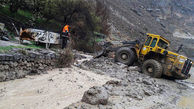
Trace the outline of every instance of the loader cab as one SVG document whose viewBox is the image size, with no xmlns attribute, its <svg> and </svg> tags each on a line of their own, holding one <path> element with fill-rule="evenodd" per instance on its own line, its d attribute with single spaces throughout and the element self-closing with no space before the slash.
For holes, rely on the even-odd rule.
<svg viewBox="0 0 194 109">
<path fill-rule="evenodd" d="M 159 35 L 151 34 L 147 34 L 147 39 L 144 44 L 143 46 L 140 54 L 145 56 L 146 55 L 151 52 L 160 53 L 162 54 L 163 53 L 167 50 L 170 44 L 170 42 L 166 39 Z"/>
</svg>

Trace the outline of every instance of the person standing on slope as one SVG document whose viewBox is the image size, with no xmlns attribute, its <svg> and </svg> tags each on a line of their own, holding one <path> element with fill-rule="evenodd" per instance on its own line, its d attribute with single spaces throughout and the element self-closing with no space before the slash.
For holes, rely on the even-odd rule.
<svg viewBox="0 0 194 109">
<path fill-rule="evenodd" d="M 70 34 L 69 29 L 69 25 L 65 25 L 63 28 L 61 35 L 62 45 L 62 49 L 66 48 L 68 40 L 69 40 Z"/>
</svg>

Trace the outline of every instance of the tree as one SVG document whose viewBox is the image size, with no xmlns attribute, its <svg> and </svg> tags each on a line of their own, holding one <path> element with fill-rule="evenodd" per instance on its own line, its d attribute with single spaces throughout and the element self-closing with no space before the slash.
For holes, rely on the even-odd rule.
<svg viewBox="0 0 194 109">
<path fill-rule="evenodd" d="M 19 5 L 19 0 L 10 0 L 9 4 L 10 2 L 10 8 L 9 8 L 12 13 L 16 13 L 18 11 L 20 4 Z"/>
<path fill-rule="evenodd" d="M 107 35 L 109 34 L 110 25 L 108 24 L 109 16 L 110 16 L 109 13 L 110 13 L 108 8 L 106 7 L 105 2 L 100 0 L 96 0 L 96 16 L 99 16 L 100 18 L 100 19 L 98 24 L 102 25 L 100 27 L 102 28 L 98 31 L 100 32 Z"/>
<path fill-rule="evenodd" d="M 10 12 L 15 13 L 19 10 L 17 9 L 26 9 L 27 8 L 27 4 L 26 4 L 25 0 L 10 0 L 9 3 L 10 9 L 9 7 L 10 11 Z"/>
</svg>

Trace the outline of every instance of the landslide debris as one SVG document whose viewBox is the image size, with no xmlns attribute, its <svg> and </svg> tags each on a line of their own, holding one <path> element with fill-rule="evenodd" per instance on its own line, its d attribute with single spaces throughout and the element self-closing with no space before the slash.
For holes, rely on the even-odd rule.
<svg viewBox="0 0 194 109">
<path fill-rule="evenodd" d="M 98 59 L 96 59 L 86 62 L 84 62 L 84 65 L 87 66 L 88 69 L 96 71 L 98 73 L 119 79 L 120 80 L 122 81 L 118 82 L 106 82 L 108 83 L 103 86 L 107 89 L 108 89 L 111 95 L 116 95 L 129 96 L 133 98 L 135 98 L 139 100 L 143 99 L 145 96 L 149 96 L 162 93 L 165 92 L 165 88 L 169 88 L 168 87 L 164 85 L 157 82 L 156 79 L 150 78 L 149 76 L 142 74 L 138 72 L 139 68 L 135 66 L 136 67 L 129 67 L 123 64 L 119 63 L 114 63 L 114 61 L 115 60 L 104 57 Z M 117 86 L 117 88 L 111 88 L 115 86 Z"/>
<path fill-rule="evenodd" d="M 109 108 L 122 109 L 146 108 L 148 108 L 153 107 L 151 108 L 160 107 L 171 108 L 176 104 L 169 104 L 173 98 L 175 97 L 177 92 L 170 88 L 172 88 L 172 84 L 176 87 L 174 84 L 167 80 L 164 80 L 163 80 L 152 78 L 146 75 L 139 73 L 139 68 L 137 67 L 129 67 L 125 65 L 118 63 L 114 63 L 114 60 L 106 57 L 100 57 L 102 58 L 93 59 L 89 61 L 85 61 L 81 66 L 81 68 L 88 70 L 92 70 L 98 74 L 105 75 L 118 79 L 118 81 L 109 81 L 101 87 L 94 87 L 85 92 L 84 97 L 83 95 L 82 101 L 71 105 L 70 106 L 65 108 L 66 109 L 77 109 L 81 108 L 88 109 L 105 109 Z M 105 101 L 106 105 L 102 105 L 104 102 L 102 104 L 101 99 L 101 94 L 103 93 L 107 91 L 108 92 L 108 96 L 109 96 L 107 104 Z M 165 99 L 168 98 L 168 100 L 164 101 L 161 99 Z M 170 83 L 169 84 L 165 84 L 167 83 L 167 81 Z M 172 95 L 173 97 L 168 97 Z M 174 95 L 172 92 L 174 91 Z M 103 90 L 105 89 L 106 91 Z"/>
</svg>

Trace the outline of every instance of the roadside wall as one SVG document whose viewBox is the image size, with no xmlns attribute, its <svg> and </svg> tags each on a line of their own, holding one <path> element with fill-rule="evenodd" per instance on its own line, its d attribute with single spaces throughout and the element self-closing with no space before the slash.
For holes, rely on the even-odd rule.
<svg viewBox="0 0 194 109">
<path fill-rule="evenodd" d="M 52 69 L 56 67 L 55 63 L 57 58 L 57 57 L 56 53 L 52 52 L 35 51 L 19 50 L 13 53 L 11 54 L 0 54 L 0 82 L 5 81 L 17 79 L 25 77 L 27 75 L 32 75 L 46 73 L 46 71 Z M 21 52 L 19 53 L 18 51 L 19 51 Z"/>
</svg>

